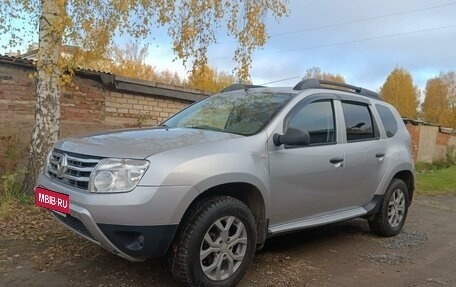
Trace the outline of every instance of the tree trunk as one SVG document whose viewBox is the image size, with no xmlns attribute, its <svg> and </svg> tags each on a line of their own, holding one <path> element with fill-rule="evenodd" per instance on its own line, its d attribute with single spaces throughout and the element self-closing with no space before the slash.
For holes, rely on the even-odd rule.
<svg viewBox="0 0 456 287">
<path fill-rule="evenodd" d="M 37 66 L 37 71 L 38 75 L 36 93 L 35 121 L 31 136 L 27 168 L 23 184 L 23 192 L 28 193 L 33 193 L 37 177 L 45 164 L 46 156 L 54 143 L 58 140 L 60 129 L 60 117 L 61 67 L 59 67 L 59 61 L 63 30 L 61 20 L 61 18 L 64 7 L 59 7 L 58 3 L 63 1 L 47 0 L 41 0 L 41 13 L 39 25 L 39 48 Z"/>
</svg>

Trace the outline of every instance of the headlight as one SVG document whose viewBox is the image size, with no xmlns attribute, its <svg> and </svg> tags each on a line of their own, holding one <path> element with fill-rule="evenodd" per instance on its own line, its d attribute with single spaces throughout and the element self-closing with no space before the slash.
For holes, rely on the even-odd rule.
<svg viewBox="0 0 456 287">
<path fill-rule="evenodd" d="M 92 192 L 124 192 L 131 191 L 138 183 L 146 171 L 149 165 L 149 162 L 145 160 L 123 159 L 116 159 L 108 158 L 99 162 L 90 176 L 89 189 Z"/>
</svg>

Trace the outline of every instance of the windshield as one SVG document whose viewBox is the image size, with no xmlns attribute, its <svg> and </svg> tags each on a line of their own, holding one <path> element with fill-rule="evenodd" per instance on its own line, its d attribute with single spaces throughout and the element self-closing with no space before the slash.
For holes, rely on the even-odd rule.
<svg viewBox="0 0 456 287">
<path fill-rule="evenodd" d="M 212 96 L 189 107 L 171 118 L 162 124 L 172 128 L 190 128 L 210 130 L 232 133 L 243 135 L 252 135 L 257 133 L 263 129 L 292 96 L 291 94 L 279 93 L 255 92 L 250 93 L 239 92 L 235 93 L 224 93 Z"/>
</svg>

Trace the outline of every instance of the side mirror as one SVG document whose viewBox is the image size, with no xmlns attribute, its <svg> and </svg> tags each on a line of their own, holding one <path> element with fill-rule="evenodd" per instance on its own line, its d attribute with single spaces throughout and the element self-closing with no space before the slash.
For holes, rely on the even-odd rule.
<svg viewBox="0 0 456 287">
<path fill-rule="evenodd" d="M 295 129 L 288 129 L 286 133 L 284 135 L 274 134 L 273 137 L 273 141 L 276 146 L 279 146 L 283 144 L 285 145 L 296 146 L 305 146 L 310 144 L 310 136 L 308 132 L 303 130 Z"/>
</svg>

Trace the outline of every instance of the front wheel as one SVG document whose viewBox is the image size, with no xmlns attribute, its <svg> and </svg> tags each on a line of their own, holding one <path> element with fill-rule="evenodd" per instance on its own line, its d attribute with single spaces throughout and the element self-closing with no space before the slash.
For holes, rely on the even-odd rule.
<svg viewBox="0 0 456 287">
<path fill-rule="evenodd" d="M 244 203 L 231 197 L 223 196 L 209 199 L 191 214 L 187 222 L 178 234 L 176 251 L 172 254 L 171 268 L 173 275 L 180 284 L 188 286 L 232 286 L 238 283 L 244 275 L 253 258 L 256 245 L 256 227 L 254 218 L 250 210 Z"/>
<path fill-rule="evenodd" d="M 372 220 L 369 220 L 369 225 L 372 231 L 379 235 L 387 237 L 397 235 L 401 230 L 405 222 L 407 216 L 409 204 L 409 198 L 406 184 L 401 179 L 393 179 L 385 194 L 379 209 Z"/>
</svg>

